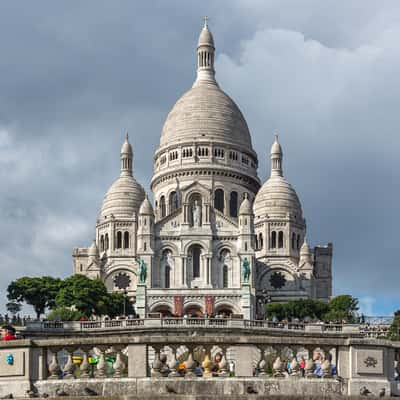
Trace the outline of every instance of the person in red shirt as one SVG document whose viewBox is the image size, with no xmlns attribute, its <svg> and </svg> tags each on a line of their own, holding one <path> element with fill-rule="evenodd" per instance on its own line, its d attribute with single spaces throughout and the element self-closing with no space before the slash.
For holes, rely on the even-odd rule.
<svg viewBox="0 0 400 400">
<path fill-rule="evenodd" d="M 16 337 L 15 332 L 16 334 L 15 328 L 10 325 L 5 325 L 1 327 L 1 340 L 3 341 L 7 341 L 16 340 Z"/>
</svg>

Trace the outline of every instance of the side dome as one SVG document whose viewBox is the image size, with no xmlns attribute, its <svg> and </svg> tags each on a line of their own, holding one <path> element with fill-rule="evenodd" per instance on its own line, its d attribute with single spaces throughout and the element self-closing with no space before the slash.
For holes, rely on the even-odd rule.
<svg viewBox="0 0 400 400">
<path fill-rule="evenodd" d="M 145 192 L 142 186 L 137 182 L 133 176 L 132 171 L 133 152 L 127 136 L 121 150 L 121 170 L 120 177 L 116 179 L 107 192 L 104 197 L 100 214 L 100 218 L 108 217 L 112 214 L 115 218 L 131 218 L 134 212 L 138 213 L 139 208 L 145 198 Z"/>
<path fill-rule="evenodd" d="M 140 207 L 139 212 L 140 215 L 154 215 L 154 211 L 152 206 L 149 200 L 147 194 Z"/>
<path fill-rule="evenodd" d="M 239 214 L 243 214 L 250 215 L 253 213 L 252 206 L 247 193 L 245 193 L 245 197 L 241 203 L 239 210 Z"/>
<path fill-rule="evenodd" d="M 256 219 L 264 217 L 268 214 L 272 216 L 282 216 L 288 213 L 292 214 L 299 220 L 303 220 L 301 204 L 296 192 L 283 175 L 282 163 L 283 153 L 277 137 L 276 135 L 271 150 L 271 176 L 263 185 L 257 193 L 254 203 L 254 212 Z"/>
<path fill-rule="evenodd" d="M 206 83 L 202 83 L 193 87 L 178 100 L 170 112 L 164 124 L 160 141 L 160 146 L 164 146 L 182 143 L 187 141 L 206 140 L 211 140 L 216 142 L 229 143 L 247 148 L 252 151 L 252 146 L 250 133 L 246 122 L 240 110 L 231 98 L 227 95 L 216 85 Z"/>
<path fill-rule="evenodd" d="M 121 176 L 113 183 L 107 192 L 104 197 L 102 208 L 100 214 L 103 218 L 112 214 L 118 218 L 131 218 L 134 212 L 138 212 L 139 208 L 145 197 L 145 192 L 142 186 L 131 176 Z"/>
</svg>

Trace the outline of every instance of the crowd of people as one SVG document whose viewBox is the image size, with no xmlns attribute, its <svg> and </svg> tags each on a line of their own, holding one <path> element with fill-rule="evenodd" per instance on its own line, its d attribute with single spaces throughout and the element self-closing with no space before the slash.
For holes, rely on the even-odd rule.
<svg viewBox="0 0 400 400">
<path fill-rule="evenodd" d="M 0 325 L 3 325 L 10 324 L 14 326 L 23 326 L 28 322 L 33 320 L 30 316 L 22 316 L 22 318 L 19 314 L 10 316 L 7 314 L 3 314 L 5 315 L 0 314 Z"/>
</svg>

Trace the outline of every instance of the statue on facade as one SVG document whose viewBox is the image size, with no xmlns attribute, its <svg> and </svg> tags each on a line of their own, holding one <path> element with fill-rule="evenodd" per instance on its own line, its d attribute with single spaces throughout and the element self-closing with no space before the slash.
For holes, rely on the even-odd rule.
<svg viewBox="0 0 400 400">
<path fill-rule="evenodd" d="M 250 268 L 250 264 L 246 256 L 242 262 L 243 282 L 248 283 L 249 281 L 251 271 Z"/>
<path fill-rule="evenodd" d="M 192 210 L 193 222 L 193 226 L 197 227 L 201 226 L 201 207 L 197 199 L 196 201 L 195 199 Z"/>
<path fill-rule="evenodd" d="M 147 267 L 144 261 L 145 260 L 140 259 L 139 262 L 139 282 L 140 284 L 144 284 L 146 283 L 147 273 Z"/>
</svg>

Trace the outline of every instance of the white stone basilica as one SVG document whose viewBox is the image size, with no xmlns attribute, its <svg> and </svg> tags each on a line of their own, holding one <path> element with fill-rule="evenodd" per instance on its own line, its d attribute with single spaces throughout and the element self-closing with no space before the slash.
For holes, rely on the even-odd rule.
<svg viewBox="0 0 400 400">
<path fill-rule="evenodd" d="M 96 239 L 89 248 L 77 248 L 73 250 L 74 272 L 103 280 L 110 291 L 125 291 L 136 303 L 136 311 L 142 316 L 157 313 L 180 316 L 184 314 L 237 314 L 249 319 L 261 316 L 264 301 L 287 301 L 291 299 L 310 298 L 328 301 L 332 291 L 331 261 L 332 257 L 332 244 L 310 248 L 306 241 L 306 226 L 298 196 L 283 174 L 283 152 L 276 136 L 271 149 L 271 176 L 261 187 L 257 172 L 258 162 L 246 121 L 238 107 L 229 96 L 222 91 L 215 79 L 214 62 L 215 47 L 212 35 L 206 23 L 200 34 L 197 49 L 197 77 L 191 89 L 180 98 L 169 113 L 163 128 L 159 146 L 154 156 L 154 172 L 150 187 L 154 196 L 154 207 L 133 175 L 133 152 L 127 136 L 121 148 L 121 173 L 106 193 L 96 226 Z M 139 279 L 140 264 L 146 275 Z"/>
</svg>

